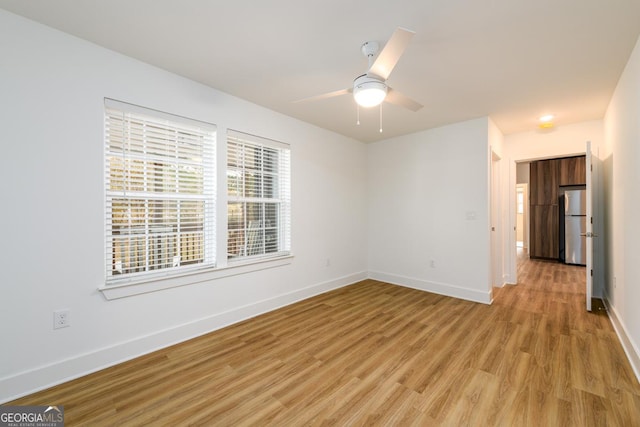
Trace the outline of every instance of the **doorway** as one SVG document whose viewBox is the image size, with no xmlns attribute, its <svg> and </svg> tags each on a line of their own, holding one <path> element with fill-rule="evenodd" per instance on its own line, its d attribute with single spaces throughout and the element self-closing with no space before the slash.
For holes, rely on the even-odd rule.
<svg viewBox="0 0 640 427">
<path fill-rule="evenodd" d="M 531 202 L 531 188 L 528 178 L 534 180 L 539 184 L 543 181 L 543 192 L 534 197 L 540 206 L 552 205 L 547 199 L 555 199 L 554 191 L 548 191 L 548 183 L 554 182 L 554 178 L 544 179 L 549 168 L 555 167 L 558 172 L 555 179 L 558 186 L 557 194 L 561 195 L 564 190 L 580 185 L 584 187 L 585 180 L 589 180 L 586 184 L 588 197 L 587 206 L 593 206 L 591 213 L 587 207 L 587 231 L 581 231 L 586 238 L 587 258 L 587 268 L 581 268 L 585 277 L 587 310 L 591 309 L 591 297 L 599 297 L 599 292 L 593 290 L 593 279 L 598 280 L 602 273 L 599 267 L 592 267 L 600 262 L 597 257 L 597 239 L 599 223 L 598 218 L 599 195 L 598 190 L 599 184 L 597 148 L 595 155 L 591 156 L 590 143 L 586 142 L 585 153 L 574 153 L 550 157 L 515 160 L 510 177 L 510 190 L 512 197 L 509 206 L 513 233 L 507 246 L 510 252 L 508 259 L 509 283 L 519 283 L 520 262 L 534 254 L 537 260 L 549 262 L 552 258 L 546 253 L 554 253 L 552 240 L 545 237 L 534 241 L 534 235 L 526 236 L 528 229 L 533 233 L 539 228 L 547 232 L 541 236 L 556 236 L 555 232 L 549 233 L 550 224 L 558 224 L 558 241 L 562 230 L 559 223 L 564 221 L 558 212 L 556 220 L 553 215 L 553 209 L 549 208 L 545 210 L 531 211 L 527 220 L 527 207 Z M 531 161 L 538 161 L 535 175 L 522 180 L 521 168 L 529 170 Z M 562 207 L 563 198 L 554 208 L 559 211 Z M 562 249 L 558 243 L 558 259 L 559 261 Z M 593 173 L 593 186 L 589 182 Z M 596 252 L 595 263 L 592 252 Z M 523 181 L 527 181 L 526 190 Z M 529 227 L 536 224 L 533 230 Z"/>
<path fill-rule="evenodd" d="M 527 253 L 529 233 L 528 206 L 529 204 L 528 191 L 528 184 L 524 183 L 516 185 L 516 245 L 517 249 Z"/>
</svg>

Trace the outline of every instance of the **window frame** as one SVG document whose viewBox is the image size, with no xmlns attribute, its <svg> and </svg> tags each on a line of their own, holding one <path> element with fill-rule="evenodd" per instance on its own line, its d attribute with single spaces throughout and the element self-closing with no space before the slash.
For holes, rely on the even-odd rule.
<svg viewBox="0 0 640 427">
<path fill-rule="evenodd" d="M 219 256 L 228 248 L 227 175 L 227 138 L 219 138 L 226 128 L 212 124 L 104 97 L 103 114 L 105 118 L 103 141 L 104 146 L 103 174 L 108 173 L 107 165 L 106 118 L 108 105 L 117 108 L 125 108 L 134 113 L 145 114 L 151 112 L 153 117 L 162 117 L 170 120 L 175 119 L 207 126 L 215 130 L 212 145 L 213 155 L 211 160 L 213 197 L 211 197 L 213 210 L 211 216 L 213 235 L 210 241 L 213 246 L 214 261 L 212 264 L 198 265 L 193 268 L 182 268 L 175 270 L 156 270 L 152 273 L 107 282 L 107 270 L 103 276 L 103 284 L 97 288 L 108 301 L 193 284 L 207 282 L 241 274 L 245 274 L 292 264 L 293 256 L 291 249 L 291 150 L 289 145 L 257 136 L 259 140 L 287 149 L 287 183 L 286 187 L 287 197 L 285 215 L 286 224 L 283 246 L 286 250 L 270 253 L 266 256 L 248 257 L 230 260 L 225 256 Z M 107 220 L 107 177 L 103 175 L 105 206 L 102 212 Z M 105 256 L 107 249 L 107 226 L 105 222 Z M 105 259 L 105 268 L 109 269 L 109 260 Z M 249 135 L 242 132 L 231 130 L 244 135 Z M 222 154 L 217 157 L 217 151 Z"/>
<path fill-rule="evenodd" d="M 147 282 L 165 277 L 178 277 L 199 270 L 216 268 L 216 167 L 217 129 L 216 125 L 111 99 L 104 98 L 104 138 L 105 231 L 105 288 L 126 284 Z M 127 228 L 129 238 L 135 234 L 134 229 L 145 232 L 138 235 L 144 239 L 142 246 L 146 257 L 143 271 L 114 274 L 115 241 L 114 222 L 114 200 L 120 200 L 130 205 L 134 201 L 143 202 L 144 213 L 141 217 L 144 224 L 133 227 L 130 220 Z M 148 263 L 156 242 L 150 239 L 153 218 L 151 212 L 157 214 L 159 205 L 163 205 L 175 204 L 175 230 L 165 235 L 175 237 L 168 245 L 177 253 L 172 260 L 164 259 L 165 266 Z M 201 251 L 202 262 L 180 265 L 185 251 L 180 251 L 181 240 L 190 233 L 182 230 L 183 220 L 188 221 L 193 235 L 202 234 L 202 243 L 190 252 Z M 175 176 L 168 175 L 174 191 L 149 190 L 150 185 L 164 189 L 166 176 L 162 175 L 162 181 L 158 186 L 156 173 L 158 165 L 175 169 Z M 190 144 L 198 149 L 198 142 L 202 144 L 202 151 L 193 154 L 200 157 L 200 163 L 185 159 L 185 154 L 180 147 Z M 112 184 L 112 163 L 121 155 L 121 189 Z M 133 136 L 133 131 L 146 131 L 145 126 L 164 133 L 159 141 L 146 134 Z M 201 166 L 201 182 L 180 175 L 190 167 L 196 171 Z M 138 173 L 138 191 L 133 191 L 134 172 L 130 164 L 136 163 L 144 165 Z M 201 216 L 198 208 L 193 209 L 191 219 L 187 220 L 182 211 L 186 204 L 201 206 Z M 169 135 L 172 132 L 183 138 L 175 137 L 175 154 L 173 158 L 165 154 L 172 146 Z M 169 255 L 168 249 L 155 247 L 156 254 Z M 117 136 L 118 114 L 122 123 L 121 136 Z M 185 139 L 202 140 L 194 143 Z M 153 238 L 164 237 L 153 233 Z M 164 225 L 165 220 L 163 215 L 160 224 Z M 202 225 L 199 232 L 200 217 Z M 149 153 L 155 149 L 155 155 Z M 137 151 L 131 148 L 136 145 Z M 118 144 L 122 145 L 118 152 Z"/>
<path fill-rule="evenodd" d="M 249 263 L 263 260 L 289 256 L 291 252 L 291 148 L 289 144 L 227 128 L 226 148 L 227 160 L 226 164 L 227 224 L 226 247 L 226 259 L 229 266 Z M 244 228 L 231 227 L 230 208 L 232 204 L 241 205 Z M 237 237 L 232 238 L 231 233 L 239 233 L 244 241 L 244 254 L 231 256 L 230 246 Z M 261 156 L 258 162 L 259 167 L 247 167 L 247 149 L 260 149 Z M 257 221 L 247 220 L 247 208 L 248 204 L 261 205 L 261 215 Z M 249 175 L 254 175 L 256 181 L 260 183 L 260 194 L 247 195 Z M 261 251 L 254 253 L 248 242 L 254 233 L 258 234 L 257 241 L 261 243 Z M 266 212 L 268 206 L 275 207 L 276 225 L 268 224 Z M 273 240 L 275 234 L 277 249 L 267 251 L 267 234 L 269 230 Z M 231 194 L 232 175 L 236 175 L 240 178 L 236 183 L 236 190 L 241 187 L 243 194 Z M 276 161 L 267 168 L 269 157 L 275 155 Z M 257 227 L 251 226 L 251 222 L 259 222 Z M 271 187 L 266 182 L 271 181 Z M 270 197 L 264 194 L 270 192 Z M 268 157 L 267 152 L 272 153 Z"/>
</svg>

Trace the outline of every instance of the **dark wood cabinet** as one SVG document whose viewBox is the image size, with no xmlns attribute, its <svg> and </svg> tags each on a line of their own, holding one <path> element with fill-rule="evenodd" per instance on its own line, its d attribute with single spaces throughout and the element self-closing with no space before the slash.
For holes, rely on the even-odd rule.
<svg viewBox="0 0 640 427">
<path fill-rule="evenodd" d="M 559 186 L 571 185 L 586 185 L 586 161 L 585 156 L 578 156 L 576 157 L 564 158 L 560 159 Z"/>
<path fill-rule="evenodd" d="M 560 163 L 559 159 L 551 159 L 547 160 L 535 161 L 530 164 L 530 205 L 558 205 L 559 167 Z"/>
<path fill-rule="evenodd" d="M 586 165 L 585 156 L 578 156 L 574 157 L 535 161 L 530 163 L 530 244 L 529 253 L 531 257 L 538 258 L 559 259 L 559 236 L 560 224 L 558 196 L 563 191 L 562 186 L 584 185 L 586 181 Z"/>
<path fill-rule="evenodd" d="M 530 256 L 538 258 L 558 259 L 559 255 L 559 235 L 558 231 L 559 223 L 559 207 L 556 205 L 532 205 L 530 213 Z"/>
</svg>

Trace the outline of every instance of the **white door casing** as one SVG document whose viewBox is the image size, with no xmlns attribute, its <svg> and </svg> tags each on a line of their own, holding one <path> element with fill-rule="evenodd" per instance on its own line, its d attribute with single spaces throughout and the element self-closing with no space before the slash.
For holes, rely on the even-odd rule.
<svg viewBox="0 0 640 427">
<path fill-rule="evenodd" d="M 587 140 L 586 145 L 586 231 L 586 309 L 591 312 L 592 308 L 593 278 L 593 240 L 594 236 L 593 229 L 593 172 L 592 161 L 591 142 Z"/>
</svg>

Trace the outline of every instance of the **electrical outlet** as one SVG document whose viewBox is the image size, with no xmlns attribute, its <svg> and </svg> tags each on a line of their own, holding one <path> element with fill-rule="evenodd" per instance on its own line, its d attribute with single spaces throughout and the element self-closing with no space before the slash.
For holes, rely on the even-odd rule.
<svg viewBox="0 0 640 427">
<path fill-rule="evenodd" d="M 54 321 L 53 328 L 58 329 L 68 327 L 70 326 L 70 309 L 63 309 L 54 311 Z"/>
<path fill-rule="evenodd" d="M 326 258 L 325 263 L 325 267 L 330 267 L 331 263 L 331 259 L 330 258 Z"/>
<path fill-rule="evenodd" d="M 435 260 L 431 260 L 430 262 L 430 266 L 431 268 L 435 268 L 436 267 L 435 262 Z"/>
</svg>

